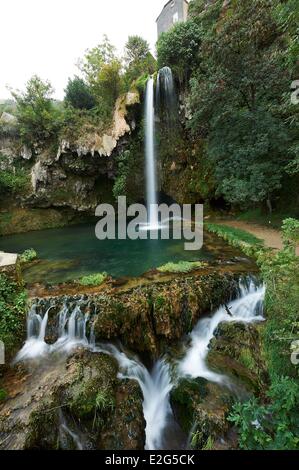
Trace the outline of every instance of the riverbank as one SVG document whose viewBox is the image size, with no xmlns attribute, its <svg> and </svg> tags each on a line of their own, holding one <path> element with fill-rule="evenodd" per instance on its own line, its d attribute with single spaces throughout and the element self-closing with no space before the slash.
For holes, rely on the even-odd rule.
<svg viewBox="0 0 299 470">
<path fill-rule="evenodd" d="M 265 226 L 256 222 L 249 222 L 233 219 L 235 220 L 217 220 L 217 219 L 213 222 L 216 224 L 235 228 L 239 230 L 242 230 L 252 235 L 258 239 L 264 241 L 265 247 L 270 248 L 277 250 L 283 250 L 283 239 L 281 231 L 277 229 Z M 297 245 L 296 250 L 297 257 L 299 255 L 299 245 Z"/>
<path fill-rule="evenodd" d="M 248 243 L 248 232 L 228 225 L 207 224 L 207 229 L 219 235 L 231 244 L 240 248 L 247 254 L 254 256 L 261 270 L 261 274 L 266 286 L 265 309 L 266 322 L 263 328 L 261 336 L 261 355 L 268 373 L 268 388 L 258 399 L 253 398 L 245 402 L 234 405 L 229 420 L 235 424 L 239 431 L 239 445 L 241 449 L 250 450 L 269 450 L 298 449 L 299 443 L 297 437 L 299 433 L 298 418 L 299 394 L 298 365 L 298 340 L 299 336 L 298 317 L 299 295 L 299 257 L 295 255 L 299 239 L 299 222 L 295 219 L 285 219 L 282 228 L 283 248 L 279 251 L 266 247 L 257 239 L 255 244 Z"/>
</svg>

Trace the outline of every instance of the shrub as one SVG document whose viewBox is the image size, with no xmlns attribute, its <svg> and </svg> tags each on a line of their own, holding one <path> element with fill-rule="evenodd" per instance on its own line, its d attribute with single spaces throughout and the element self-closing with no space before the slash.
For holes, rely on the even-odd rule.
<svg viewBox="0 0 299 470">
<path fill-rule="evenodd" d="M 247 450 L 299 450 L 299 422 L 298 417 L 299 395 L 299 386 L 296 381 L 287 377 L 275 378 L 267 395 L 270 400 L 270 404 L 261 405 L 256 397 L 247 402 L 235 404 L 231 413 L 228 419 L 237 425 L 240 431 L 239 443 L 241 448 Z"/>
<path fill-rule="evenodd" d="M 56 136 L 60 129 L 62 122 L 60 112 L 55 106 L 51 97 L 54 91 L 51 85 L 48 81 L 42 81 L 38 76 L 34 76 L 27 82 L 25 93 L 20 93 L 14 92 L 13 95 L 17 104 L 16 116 L 18 120 L 18 126 L 22 141 L 29 146 L 35 144 L 43 145 L 51 139 Z"/>
<path fill-rule="evenodd" d="M 0 169 L 0 194 L 9 193 L 11 194 L 24 192 L 29 185 L 29 174 L 23 169 L 15 169 L 15 171 L 8 170 L 2 171 Z"/>
<path fill-rule="evenodd" d="M 170 262 L 164 265 L 157 268 L 158 271 L 162 273 L 187 273 L 198 268 L 205 266 L 205 263 L 201 262 L 193 262 L 181 261 L 177 263 Z"/>
<path fill-rule="evenodd" d="M 84 109 L 88 110 L 93 108 L 95 106 L 96 102 L 92 94 L 90 89 L 83 79 L 76 76 L 73 80 L 69 79 L 65 92 L 65 103 L 70 105 L 77 109 Z"/>
<path fill-rule="evenodd" d="M 92 287 L 99 286 L 104 283 L 107 279 L 108 278 L 108 274 L 104 272 L 105 273 L 90 274 L 92 275 L 85 276 L 78 280 L 76 282 L 82 286 L 88 287 Z"/>
<path fill-rule="evenodd" d="M 20 257 L 20 261 L 23 263 L 27 263 L 32 261 L 36 259 L 37 257 L 37 252 L 32 248 L 24 251 L 22 255 Z"/>
<path fill-rule="evenodd" d="M 0 274 L 0 339 L 4 342 L 6 350 L 6 354 L 9 354 L 17 345 L 23 336 L 25 313 L 27 301 L 27 294 L 16 282 L 12 281 L 6 276 L 4 274 Z"/>
</svg>

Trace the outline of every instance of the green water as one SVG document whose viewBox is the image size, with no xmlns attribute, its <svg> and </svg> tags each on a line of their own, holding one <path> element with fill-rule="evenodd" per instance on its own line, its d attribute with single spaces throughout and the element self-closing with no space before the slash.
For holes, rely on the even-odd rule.
<svg viewBox="0 0 299 470">
<path fill-rule="evenodd" d="M 41 282 L 46 283 L 58 283 L 81 277 L 86 275 L 106 271 L 115 278 L 124 277 L 135 277 L 171 261 L 176 262 L 181 260 L 192 261 L 202 260 L 211 261 L 216 258 L 236 256 L 236 251 L 231 249 L 217 238 L 206 233 L 203 250 L 197 251 L 184 251 L 184 240 L 142 240 L 130 241 L 111 240 L 99 241 L 95 236 L 95 225 L 81 225 L 64 228 L 32 232 L 10 236 L 0 238 L 0 250 L 8 252 L 20 253 L 29 248 L 33 248 L 37 251 L 40 261 L 24 271 L 25 280 L 29 283 Z"/>
</svg>

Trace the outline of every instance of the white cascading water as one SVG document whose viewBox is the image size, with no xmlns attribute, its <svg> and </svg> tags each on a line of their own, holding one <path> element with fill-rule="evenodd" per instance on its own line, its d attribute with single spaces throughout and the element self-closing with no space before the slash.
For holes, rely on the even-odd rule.
<svg viewBox="0 0 299 470">
<path fill-rule="evenodd" d="M 83 445 L 80 438 L 78 434 L 77 434 L 73 431 L 69 427 L 61 409 L 59 411 L 59 419 L 60 423 L 59 430 L 59 443 L 62 449 L 67 449 L 69 448 L 65 445 L 65 441 L 67 441 L 70 439 L 76 449 L 81 451 L 84 450 Z"/>
<path fill-rule="evenodd" d="M 147 199 L 148 221 L 148 229 L 152 230 L 156 230 L 159 226 L 157 206 L 157 179 L 156 166 L 155 143 L 155 120 L 154 97 L 154 80 L 152 77 L 147 81 L 145 107 L 145 143 L 146 165 L 146 189 Z"/>
<path fill-rule="evenodd" d="M 89 342 L 86 336 L 86 326 L 89 316 L 82 313 L 80 305 L 76 305 L 72 310 L 66 305 L 64 305 L 58 315 L 58 339 L 54 344 L 50 345 L 45 341 L 49 318 L 49 312 L 52 307 L 47 310 L 43 317 L 37 312 L 37 305 L 33 305 L 29 312 L 27 319 L 27 339 L 24 345 L 15 358 L 15 362 L 37 359 L 48 355 L 54 352 L 65 352 L 69 353 L 79 346 L 89 347 Z"/>
<path fill-rule="evenodd" d="M 73 308 L 64 305 L 58 315 L 58 329 L 59 337 L 55 344 L 49 346 L 45 341 L 49 314 L 51 307 L 47 309 L 43 318 L 37 311 L 37 306 L 33 306 L 28 314 L 27 327 L 28 337 L 24 346 L 17 356 L 16 361 L 22 361 L 43 358 L 53 352 L 58 352 L 69 354 L 78 347 L 84 347 L 96 353 L 105 353 L 114 357 L 118 362 L 120 370 L 119 378 L 136 380 L 140 386 L 143 394 L 143 408 L 146 425 L 146 450 L 169 449 L 172 444 L 178 450 L 179 442 L 170 441 L 171 432 L 179 434 L 170 403 L 170 393 L 175 385 L 171 377 L 169 364 L 163 359 L 157 360 L 151 372 L 135 357 L 129 357 L 122 351 L 111 344 L 103 345 L 96 345 L 94 331 L 92 326 L 89 341 L 86 336 L 86 326 L 90 315 L 81 313 L 80 302 Z M 262 309 L 265 287 L 256 287 L 255 282 L 251 281 L 245 285 L 240 283 L 240 294 L 238 299 L 229 303 L 227 307 L 220 307 L 212 317 L 200 320 L 190 335 L 191 342 L 186 348 L 186 355 L 176 366 L 176 373 L 177 377 L 203 378 L 226 386 L 230 385 L 228 378 L 209 370 L 206 363 L 208 352 L 208 347 L 220 323 L 227 322 L 253 323 L 264 321 Z"/>
<path fill-rule="evenodd" d="M 231 322 L 250 323 L 263 321 L 262 308 L 265 292 L 265 287 L 256 287 L 252 280 L 247 288 L 240 284 L 240 298 L 228 304 L 229 314 L 225 306 L 220 307 L 216 313 L 211 318 L 207 318 L 200 320 L 190 335 L 191 339 L 191 344 L 183 360 L 179 363 L 178 372 L 180 376 L 188 376 L 194 378 L 201 377 L 213 382 L 227 384 L 227 378 L 224 376 L 209 370 L 206 363 L 206 359 L 209 351 L 208 347 L 215 334 L 216 330 L 220 323 L 226 322 Z"/>
<path fill-rule="evenodd" d="M 166 66 L 159 70 L 157 80 L 156 95 L 156 99 L 157 107 L 159 111 L 163 111 L 167 118 L 167 125 L 171 128 L 177 121 L 178 115 L 177 102 L 177 98 L 174 79 L 172 71 L 169 67 Z"/>
<path fill-rule="evenodd" d="M 117 360 L 120 369 L 119 378 L 126 379 L 136 380 L 141 388 L 143 395 L 143 410 L 146 423 L 146 441 L 145 450 L 151 450 L 160 449 L 164 447 L 163 440 L 164 430 L 169 423 L 174 421 L 174 419 L 169 399 L 169 394 L 173 387 L 171 380 L 168 364 L 163 359 L 156 362 L 151 372 L 136 358 L 129 358 L 125 353 L 121 351 L 113 345 L 103 345 L 95 348 L 95 352 L 100 352 L 108 354 L 112 356 Z"/>
</svg>

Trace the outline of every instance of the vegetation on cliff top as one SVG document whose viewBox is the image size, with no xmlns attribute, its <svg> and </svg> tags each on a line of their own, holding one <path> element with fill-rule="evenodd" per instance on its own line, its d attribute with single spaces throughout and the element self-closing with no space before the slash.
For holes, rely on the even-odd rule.
<svg viewBox="0 0 299 470">
<path fill-rule="evenodd" d="M 92 49 L 87 50 L 85 55 L 78 63 L 80 75 L 69 79 L 65 92 L 65 98 L 63 103 L 59 103 L 53 100 L 54 91 L 50 83 L 34 76 L 28 81 L 24 92 L 11 91 L 17 107 L 11 111 L 17 116 L 17 122 L 11 128 L 11 132 L 18 132 L 22 142 L 30 148 L 37 147 L 42 148 L 53 144 L 57 145 L 60 138 L 73 136 L 75 138 L 79 136 L 81 131 L 89 129 L 105 130 L 110 126 L 116 101 L 120 95 L 130 90 L 140 76 L 147 76 L 156 70 L 156 62 L 150 51 L 148 43 L 139 36 L 130 36 L 126 45 L 124 58 L 118 56 L 115 48 L 105 35 L 102 42 Z"/>
</svg>

